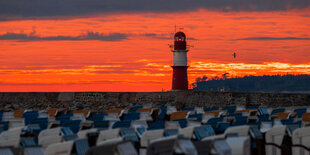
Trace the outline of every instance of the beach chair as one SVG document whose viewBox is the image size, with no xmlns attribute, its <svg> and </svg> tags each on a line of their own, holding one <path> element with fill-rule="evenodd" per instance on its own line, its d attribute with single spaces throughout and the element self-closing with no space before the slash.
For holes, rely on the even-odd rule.
<svg viewBox="0 0 310 155">
<path fill-rule="evenodd" d="M 195 128 L 197 128 L 193 126 L 189 126 L 184 128 L 179 129 L 179 135 L 181 135 L 185 138 L 189 139 L 193 138 L 193 134 Z"/>
<path fill-rule="evenodd" d="M 195 137 L 196 138 L 194 139 L 201 140 L 206 137 L 213 136 L 215 135 L 215 131 L 213 130 L 212 126 L 208 125 L 202 125 L 204 126 L 196 127 L 195 126 L 193 133 Z"/>
<path fill-rule="evenodd" d="M 162 138 L 155 140 L 151 141 L 147 148 L 147 155 L 152 155 L 173 154 L 174 152 L 174 147 L 176 139 L 176 137 L 164 137 L 166 138 Z"/>
<path fill-rule="evenodd" d="M 170 121 L 176 120 L 179 119 L 183 119 L 187 118 L 188 115 L 188 111 L 179 111 L 172 113 L 170 116 Z"/>
<path fill-rule="evenodd" d="M 285 136 L 287 127 L 285 126 L 276 126 L 267 131 L 265 137 L 266 144 L 265 145 L 266 151 L 266 155 L 281 155 L 283 153 L 282 150 L 282 146 L 281 146 Z"/>
<path fill-rule="evenodd" d="M 149 124 L 147 130 L 151 130 L 164 129 L 165 127 L 165 122 L 163 121 L 154 121 L 156 122 L 151 122 L 153 123 Z"/>
<path fill-rule="evenodd" d="M 250 131 L 250 127 L 245 125 L 243 126 L 235 126 L 227 128 L 224 133 L 225 135 L 232 134 L 238 134 L 236 135 L 240 137 L 244 136 L 242 137 L 248 136 Z"/>
<path fill-rule="evenodd" d="M 50 145 L 52 144 L 61 142 L 65 140 L 65 136 L 72 136 L 71 138 L 75 138 L 73 136 L 74 136 L 73 132 L 69 129 L 71 128 L 55 127 L 57 128 L 52 128 L 44 130 L 41 131 L 38 137 L 39 145 L 40 145 L 44 148 L 46 148 Z M 68 138 L 69 140 L 69 137 Z"/>
<path fill-rule="evenodd" d="M 148 126 L 147 122 L 145 121 L 147 120 L 136 120 L 132 122 L 131 121 L 131 126 L 129 127 L 137 129 L 138 128 L 147 128 Z"/>
<path fill-rule="evenodd" d="M 74 141 L 74 144 L 72 149 L 71 154 L 81 155 L 85 155 L 86 152 L 89 148 L 88 140 L 86 139 L 78 139 Z"/>
<path fill-rule="evenodd" d="M 181 128 L 178 121 L 165 121 L 165 129 L 180 129 Z"/>
<path fill-rule="evenodd" d="M 295 155 L 310 155 L 310 127 L 306 127 L 302 128 L 299 128 L 294 131 L 292 137 L 292 154 Z"/>
<path fill-rule="evenodd" d="M 4 147 L 9 146 L 18 147 L 20 144 L 21 139 L 20 136 L 22 132 L 22 127 L 15 127 L 17 128 L 12 128 L 8 130 L 1 133 L 0 136 L 0 147 Z"/>
<path fill-rule="evenodd" d="M 164 131 L 163 129 L 159 129 L 155 130 L 149 130 L 143 133 L 141 138 L 140 141 L 140 155 L 145 155 L 147 151 L 148 146 L 152 140 L 153 140 L 163 137 Z"/>
<path fill-rule="evenodd" d="M 213 144 L 213 148 L 216 153 L 214 154 L 223 155 L 234 155 L 232 154 L 232 150 L 231 148 L 225 139 L 218 139 L 214 140 Z"/>
<path fill-rule="evenodd" d="M 229 145 L 231 149 L 233 155 L 250 155 L 251 153 L 251 145 L 250 138 L 247 136 L 243 136 L 239 137 L 228 137 L 227 136 L 226 141 Z"/>
<path fill-rule="evenodd" d="M 112 129 L 121 128 L 129 128 L 131 125 L 131 120 L 121 120 L 123 121 L 119 121 L 115 122 L 112 126 Z"/>
<path fill-rule="evenodd" d="M 302 116 L 302 126 L 309 126 L 310 124 L 310 113 L 304 113 Z"/>
<path fill-rule="evenodd" d="M 116 128 L 116 129 L 103 130 L 99 132 L 99 135 L 97 140 L 97 144 L 102 141 L 109 140 L 107 139 L 112 139 L 120 137 L 119 132 L 120 132 L 120 128 Z"/>
<path fill-rule="evenodd" d="M 79 131 L 77 134 L 78 138 L 83 139 L 83 138 L 87 138 L 89 136 L 86 136 L 90 133 L 99 133 L 98 130 L 99 129 L 93 128 L 92 129 L 88 129 Z"/>
<path fill-rule="evenodd" d="M 58 111 L 58 109 L 56 108 L 51 108 L 47 110 L 49 117 L 53 117 L 52 118 L 56 116 Z"/>
<path fill-rule="evenodd" d="M 303 114 L 307 112 L 307 108 L 297 108 L 299 109 L 294 109 L 294 113 L 295 111 L 297 113 L 297 117 L 300 118 L 301 118 Z"/>
<path fill-rule="evenodd" d="M 41 147 L 24 147 L 26 148 L 22 149 L 23 151 L 23 155 L 45 155 L 44 149 Z"/>
<path fill-rule="evenodd" d="M 83 114 L 84 118 L 88 118 L 90 114 L 90 111 L 85 109 L 83 110 L 74 110 L 73 113 L 76 114 Z"/>
<path fill-rule="evenodd" d="M 51 144 L 47 147 L 45 153 L 46 151 L 46 155 L 59 155 L 57 154 L 66 155 L 70 155 L 72 151 L 74 143 L 74 141 L 65 141 L 67 142 L 62 142 Z"/>
<path fill-rule="evenodd" d="M 12 112 L 14 113 L 14 117 L 17 118 L 21 118 L 25 110 L 21 109 L 17 110 L 13 110 Z"/>
</svg>

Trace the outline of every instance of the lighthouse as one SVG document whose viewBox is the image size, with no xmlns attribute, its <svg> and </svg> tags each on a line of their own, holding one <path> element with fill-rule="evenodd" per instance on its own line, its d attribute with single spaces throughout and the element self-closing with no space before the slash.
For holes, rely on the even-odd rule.
<svg viewBox="0 0 310 155">
<path fill-rule="evenodd" d="M 176 32 L 174 36 L 174 46 L 171 46 L 174 48 L 170 51 L 173 52 L 173 67 L 172 65 L 173 70 L 172 85 L 172 90 L 188 90 L 188 86 L 187 69 L 188 68 L 187 63 L 187 51 L 188 53 L 186 42 L 186 35 L 182 32 Z"/>
</svg>

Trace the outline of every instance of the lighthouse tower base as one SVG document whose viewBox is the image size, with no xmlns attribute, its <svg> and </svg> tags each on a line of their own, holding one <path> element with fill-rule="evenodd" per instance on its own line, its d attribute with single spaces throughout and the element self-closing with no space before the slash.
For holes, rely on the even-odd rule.
<svg viewBox="0 0 310 155">
<path fill-rule="evenodd" d="M 173 70 L 172 88 L 172 90 L 188 90 L 188 83 L 187 70 L 188 66 L 172 66 Z"/>
</svg>

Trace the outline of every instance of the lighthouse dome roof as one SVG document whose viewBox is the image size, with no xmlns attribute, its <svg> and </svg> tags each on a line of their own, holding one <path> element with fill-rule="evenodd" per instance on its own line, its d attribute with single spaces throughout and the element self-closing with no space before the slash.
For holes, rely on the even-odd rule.
<svg viewBox="0 0 310 155">
<path fill-rule="evenodd" d="M 175 37 L 184 37 L 185 38 L 186 37 L 185 33 L 184 33 L 180 31 L 175 33 Z"/>
</svg>

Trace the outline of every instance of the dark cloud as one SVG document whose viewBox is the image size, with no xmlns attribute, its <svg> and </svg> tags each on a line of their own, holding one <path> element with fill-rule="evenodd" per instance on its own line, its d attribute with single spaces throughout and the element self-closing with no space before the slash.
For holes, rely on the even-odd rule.
<svg viewBox="0 0 310 155">
<path fill-rule="evenodd" d="M 238 40 L 310 40 L 310 38 L 306 38 L 292 37 L 247 37 L 249 38 L 245 38 L 235 39 Z"/>
<path fill-rule="evenodd" d="M 87 32 L 86 34 L 82 34 L 78 36 L 61 36 L 63 35 L 55 36 L 51 36 L 43 37 L 35 35 L 35 31 L 33 31 L 33 32 L 29 34 L 19 33 L 11 33 L 9 32 L 2 35 L 0 35 L 0 40 L 9 40 L 28 41 L 75 41 L 90 40 L 109 41 L 118 41 L 123 40 L 127 38 L 127 36 L 126 34 L 118 33 L 104 34 L 97 32 Z"/>
<path fill-rule="evenodd" d="M 140 36 L 144 37 L 148 37 L 156 39 L 170 40 L 173 38 L 166 35 L 167 34 L 162 34 L 148 33 L 144 34 L 120 33 L 115 33 L 105 34 L 97 32 L 87 32 L 87 33 L 76 36 L 63 36 L 65 35 L 51 36 L 43 37 L 36 35 L 36 33 L 35 28 L 30 34 L 20 33 L 16 33 L 8 32 L 4 34 L 0 35 L 0 40 L 8 40 L 27 41 L 78 41 L 89 40 L 110 41 L 120 41 L 126 39 L 131 36 L 132 37 Z M 187 40 L 197 40 L 194 38 L 187 38 Z"/>
<path fill-rule="evenodd" d="M 145 36 L 150 37 L 156 37 L 158 35 L 154 33 L 146 33 Z"/>
<path fill-rule="evenodd" d="M 185 11 L 199 9 L 203 8 L 203 9 L 223 11 L 275 11 L 293 9 L 302 9 L 310 6 L 310 0 L 193 0 L 143 0 L 0 0 L 0 14 L 5 20 L 5 17 L 18 17 L 25 18 L 63 16 L 81 16 L 99 13 L 128 12 L 162 12 Z"/>
</svg>

